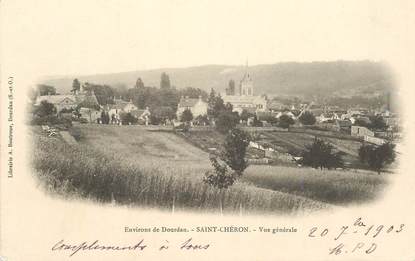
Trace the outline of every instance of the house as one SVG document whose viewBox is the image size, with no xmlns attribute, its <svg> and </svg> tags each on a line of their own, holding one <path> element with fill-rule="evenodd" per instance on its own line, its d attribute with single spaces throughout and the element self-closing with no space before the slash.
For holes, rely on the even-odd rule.
<svg viewBox="0 0 415 261">
<path fill-rule="evenodd" d="M 288 109 L 288 106 L 284 104 L 279 101 L 275 100 L 272 100 L 267 103 L 267 109 L 273 112 L 276 111 L 283 111 L 284 109 Z"/>
<path fill-rule="evenodd" d="M 369 136 L 374 137 L 374 132 L 365 127 L 361 126 L 351 126 L 351 134 L 352 136 L 361 137 Z"/>
<path fill-rule="evenodd" d="M 355 114 L 353 115 L 349 118 L 353 125 L 354 124 L 358 121 L 361 122 L 363 122 L 368 125 L 372 122 L 371 121 L 369 118 L 370 117 L 358 115 Z"/>
<path fill-rule="evenodd" d="M 42 101 L 46 101 L 49 103 L 53 104 L 56 108 L 57 112 L 59 112 L 63 109 L 74 109 L 76 108 L 78 104 L 80 99 L 74 95 L 70 94 L 65 94 L 67 95 L 48 95 L 38 96 L 36 99 L 35 104 L 36 106 L 40 105 Z"/>
<path fill-rule="evenodd" d="M 179 102 L 176 114 L 178 119 L 180 119 L 183 112 L 187 109 L 191 111 L 194 119 L 195 117 L 206 115 L 207 114 L 208 106 L 208 104 L 204 101 L 203 101 L 201 96 L 198 97 L 200 98 L 190 98 L 187 96 L 181 98 Z"/>
<path fill-rule="evenodd" d="M 120 124 L 121 122 L 121 113 L 130 113 L 135 110 L 138 110 L 138 107 L 133 104 L 131 100 L 129 101 L 125 101 L 121 99 L 114 99 L 114 104 L 107 104 L 105 108 L 104 108 L 108 113 L 110 117 L 110 122 L 113 124 Z"/>
<path fill-rule="evenodd" d="M 147 109 L 141 110 L 139 109 L 130 111 L 131 115 L 139 120 L 139 123 L 146 124 L 144 125 L 149 125 L 150 121 L 150 117 L 151 115 L 150 111 L 148 107 L 145 108 Z"/>
<path fill-rule="evenodd" d="M 69 110 L 74 109 L 78 107 L 84 107 L 86 106 L 91 108 L 94 107 L 99 108 L 99 104 L 95 94 L 93 91 L 85 91 L 82 84 L 81 90 L 70 94 L 44 95 L 38 95 L 34 104 L 36 106 L 40 105 L 42 101 L 46 101 L 54 105 L 58 113 L 65 109 L 65 110 Z"/>
<path fill-rule="evenodd" d="M 341 118 L 336 114 L 338 113 L 334 113 L 330 112 L 331 113 L 322 113 L 320 116 L 316 117 L 316 119 L 317 121 L 322 123 L 325 122 L 338 120 Z"/>
<path fill-rule="evenodd" d="M 101 118 L 101 114 L 100 110 L 95 109 L 93 108 L 89 108 L 81 107 L 79 110 L 80 116 L 81 114 L 80 118 L 86 119 L 89 123 L 97 123 L 99 118 Z"/>
<path fill-rule="evenodd" d="M 117 113 L 121 111 L 127 113 L 132 112 L 130 111 L 136 110 L 139 108 L 133 104 L 132 101 L 133 100 L 125 101 L 121 99 L 114 99 L 114 104 L 110 105 L 110 110 L 113 110 L 113 112 L 117 112 Z"/>
</svg>

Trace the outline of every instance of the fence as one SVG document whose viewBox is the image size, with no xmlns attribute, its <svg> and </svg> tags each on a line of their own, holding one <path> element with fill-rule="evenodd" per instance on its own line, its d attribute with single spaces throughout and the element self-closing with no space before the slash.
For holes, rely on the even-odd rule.
<svg viewBox="0 0 415 261">
<path fill-rule="evenodd" d="M 351 140 L 360 141 L 363 139 L 359 137 L 355 137 L 348 134 L 340 133 L 342 132 L 327 131 L 317 130 L 304 128 L 296 127 L 290 127 L 289 131 L 292 132 L 301 133 L 305 133 L 318 136 L 323 136 L 341 139 Z"/>
<path fill-rule="evenodd" d="M 288 132 L 288 129 L 286 129 L 278 127 L 239 127 L 239 129 L 240 129 L 247 132 L 259 132 L 257 131 L 266 132 L 272 132 L 276 131 L 281 132 Z"/>
</svg>

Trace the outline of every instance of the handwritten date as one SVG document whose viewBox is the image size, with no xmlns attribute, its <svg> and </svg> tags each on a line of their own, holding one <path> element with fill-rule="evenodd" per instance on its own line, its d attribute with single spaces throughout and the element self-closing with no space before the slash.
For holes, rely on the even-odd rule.
<svg viewBox="0 0 415 261">
<path fill-rule="evenodd" d="M 327 228 L 312 227 L 309 232 L 308 237 L 313 238 L 321 238 L 332 237 L 334 241 L 339 241 L 345 237 L 356 237 L 358 236 L 373 240 L 379 237 L 394 234 L 398 234 L 405 230 L 405 224 L 393 225 L 387 225 L 381 224 L 377 225 L 371 224 L 366 224 L 363 219 L 359 217 L 351 224 L 341 226 L 339 229 L 332 230 Z M 371 254 L 377 249 L 378 245 L 374 242 L 365 243 L 365 242 L 358 241 L 357 243 L 353 243 L 347 247 L 344 243 L 340 242 L 334 247 L 329 249 L 329 254 L 337 255 L 347 253 L 352 253 L 362 251 L 367 254 Z"/>
</svg>

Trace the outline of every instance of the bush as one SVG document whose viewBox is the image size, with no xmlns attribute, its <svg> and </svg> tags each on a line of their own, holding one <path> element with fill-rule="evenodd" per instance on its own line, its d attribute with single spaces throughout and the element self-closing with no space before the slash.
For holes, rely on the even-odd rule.
<svg viewBox="0 0 415 261">
<path fill-rule="evenodd" d="M 120 115 L 122 124 L 123 125 L 136 124 L 138 123 L 138 119 L 134 117 L 131 113 L 123 113 Z"/>
<path fill-rule="evenodd" d="M 200 115 L 196 117 L 194 121 L 195 124 L 201 126 L 205 126 L 210 125 L 210 122 L 207 116 L 208 115 Z"/>
<path fill-rule="evenodd" d="M 302 159 L 301 163 L 306 166 L 310 166 L 314 168 L 320 168 L 321 170 L 324 168 L 331 169 L 339 167 L 343 167 L 344 163 L 341 156 L 340 152 L 333 152 L 333 146 L 327 142 L 324 141 L 316 137 L 312 144 L 306 146 L 306 150 L 302 154 L 303 159 Z"/>
<path fill-rule="evenodd" d="M 310 112 L 309 111 L 305 111 L 299 118 L 299 121 L 304 125 L 314 125 L 316 123 L 316 119 L 314 115 Z"/>
<path fill-rule="evenodd" d="M 85 124 L 88 123 L 88 120 L 84 118 L 80 118 L 79 121 L 79 123 Z"/>
<path fill-rule="evenodd" d="M 191 111 L 192 110 L 187 109 L 185 110 L 184 110 L 180 118 L 181 120 L 181 121 L 185 122 L 189 122 L 193 120 L 193 115 Z"/>
<path fill-rule="evenodd" d="M 216 121 L 216 128 L 219 132 L 224 134 L 228 132 L 232 129 L 238 124 L 239 120 L 239 116 L 237 112 L 232 112 L 224 110 L 225 111 L 221 111 Z"/>
<path fill-rule="evenodd" d="M 379 146 L 363 144 L 359 149 L 359 158 L 362 163 L 366 163 L 371 169 L 377 171 L 379 175 L 381 171 L 386 165 L 391 164 L 395 159 L 396 155 L 394 149 L 395 145 L 390 143 L 386 143 Z"/>
<path fill-rule="evenodd" d="M 370 128 L 377 130 L 384 130 L 388 127 L 387 126 L 382 116 L 378 115 L 374 116 L 371 116 L 370 119 Z"/>
<path fill-rule="evenodd" d="M 226 189 L 231 186 L 232 186 L 236 179 L 236 177 L 233 173 L 229 171 L 227 165 L 223 163 L 220 163 L 216 157 L 212 156 L 210 156 L 210 160 L 212 165 L 214 169 L 213 172 L 211 171 L 206 172 L 203 181 L 208 184 L 219 189 Z"/>
<path fill-rule="evenodd" d="M 279 117 L 279 121 L 278 126 L 282 128 L 288 128 L 289 126 L 294 124 L 295 123 L 293 119 L 289 116 L 285 114 L 284 114 Z"/>
<path fill-rule="evenodd" d="M 32 125 L 41 125 L 56 126 L 60 125 L 64 128 L 70 128 L 72 125 L 72 123 L 71 119 L 65 118 L 60 118 L 54 115 L 47 115 L 49 116 L 37 117 L 33 118 L 31 122 Z"/>
<path fill-rule="evenodd" d="M 41 101 L 40 105 L 35 108 L 33 112 L 36 116 L 41 117 L 43 117 L 51 115 L 56 114 L 56 107 L 51 103 L 45 100 L 44 100 L 42 101 Z"/>
</svg>

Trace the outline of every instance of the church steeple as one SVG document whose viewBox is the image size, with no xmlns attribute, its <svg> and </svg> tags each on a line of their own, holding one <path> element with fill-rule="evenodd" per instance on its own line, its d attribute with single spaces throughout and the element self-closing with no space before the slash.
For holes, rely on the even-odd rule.
<svg viewBox="0 0 415 261">
<path fill-rule="evenodd" d="M 245 77 L 248 76 L 249 78 L 248 67 L 248 58 L 246 59 L 245 68 Z"/>
<path fill-rule="evenodd" d="M 249 74 L 248 69 L 248 60 L 247 58 L 245 68 L 245 72 L 243 77 L 240 83 L 240 95 L 247 96 L 253 96 L 253 82 Z"/>
</svg>

